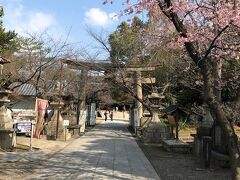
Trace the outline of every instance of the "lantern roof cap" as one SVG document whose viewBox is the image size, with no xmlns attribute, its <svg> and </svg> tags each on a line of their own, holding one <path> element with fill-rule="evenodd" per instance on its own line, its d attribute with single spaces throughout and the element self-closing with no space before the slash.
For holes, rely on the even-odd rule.
<svg viewBox="0 0 240 180">
<path fill-rule="evenodd" d="M 148 96 L 149 99 L 153 98 L 157 99 L 155 98 L 162 99 L 166 97 L 164 96 L 159 94 L 157 90 L 157 87 L 154 87 L 152 93 L 149 95 Z"/>
<path fill-rule="evenodd" d="M 10 60 L 9 60 L 5 58 L 0 56 L 0 64 L 3 64 L 10 63 Z"/>
</svg>

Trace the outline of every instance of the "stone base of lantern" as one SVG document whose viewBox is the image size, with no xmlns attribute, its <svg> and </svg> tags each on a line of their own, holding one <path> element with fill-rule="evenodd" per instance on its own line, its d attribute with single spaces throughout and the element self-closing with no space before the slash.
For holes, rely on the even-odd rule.
<svg viewBox="0 0 240 180">
<path fill-rule="evenodd" d="M 14 143 L 15 135 L 14 131 L 9 129 L 7 130 L 0 129 L 0 148 L 9 151 L 7 150 L 12 150 L 15 145 Z"/>
<path fill-rule="evenodd" d="M 2 106 L 1 108 L 0 106 L 0 148 L 6 150 L 10 150 L 12 149 L 14 145 L 15 135 L 13 128 L 13 121 L 11 115 L 11 111 L 6 108 L 4 107 L 6 106 Z"/>
<path fill-rule="evenodd" d="M 170 129 L 167 125 L 161 124 L 158 122 L 151 122 L 148 127 L 145 128 L 143 132 L 142 141 L 146 143 L 162 143 L 162 141 L 166 139 L 170 139 L 171 137 Z"/>
<path fill-rule="evenodd" d="M 66 141 L 70 139 L 71 138 L 71 134 L 69 133 L 68 129 L 59 129 L 58 131 L 57 140 L 56 137 L 56 126 L 55 126 L 50 123 L 48 127 L 49 130 L 47 132 L 47 140 L 55 140 Z"/>
<path fill-rule="evenodd" d="M 47 129 L 47 139 L 50 140 L 58 140 L 65 141 L 71 138 L 71 134 L 69 133 L 67 128 L 65 126 L 64 128 L 63 119 L 61 115 L 59 115 L 59 120 L 57 117 L 58 115 L 57 110 L 54 110 L 54 113 L 52 118 L 50 122 L 48 122 Z M 58 132 L 57 137 L 56 139 L 57 122 L 58 120 Z"/>
<path fill-rule="evenodd" d="M 68 131 L 68 129 L 63 129 L 61 133 L 60 131 L 58 134 L 58 136 L 57 140 L 64 141 L 66 141 L 70 139 L 71 137 L 71 135 Z"/>
</svg>

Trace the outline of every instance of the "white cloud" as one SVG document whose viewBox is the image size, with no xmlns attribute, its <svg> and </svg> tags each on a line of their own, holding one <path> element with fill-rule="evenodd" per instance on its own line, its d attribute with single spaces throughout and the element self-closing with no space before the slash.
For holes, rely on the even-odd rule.
<svg viewBox="0 0 240 180">
<path fill-rule="evenodd" d="M 56 22 L 53 16 L 49 14 L 47 14 L 40 12 L 36 12 L 32 14 L 27 21 L 25 25 L 26 25 L 27 29 L 31 31 L 32 32 L 41 32 L 49 28 L 51 28 L 51 26 L 55 25 Z"/>
<path fill-rule="evenodd" d="M 9 30 L 15 30 L 18 34 L 23 35 L 37 33 L 41 33 L 45 31 L 46 30 L 47 31 L 55 37 L 53 38 L 61 37 L 60 30 L 61 29 L 57 23 L 55 17 L 51 14 L 40 11 L 32 11 L 27 9 L 22 5 L 21 0 L 11 0 L 4 6 L 4 10 L 5 14 L 3 18 L 4 27 Z"/>
<path fill-rule="evenodd" d="M 92 8 L 88 10 L 85 14 L 85 22 L 89 25 L 99 26 L 104 27 L 110 24 L 111 22 L 112 21 L 116 19 L 114 18 L 118 17 L 116 15 L 116 13 L 111 13 L 109 14 L 105 12 L 98 8 Z"/>
<path fill-rule="evenodd" d="M 13 9 L 12 16 L 16 18 L 23 16 L 22 15 L 23 7 L 24 6 L 20 4 L 15 8 Z"/>
</svg>

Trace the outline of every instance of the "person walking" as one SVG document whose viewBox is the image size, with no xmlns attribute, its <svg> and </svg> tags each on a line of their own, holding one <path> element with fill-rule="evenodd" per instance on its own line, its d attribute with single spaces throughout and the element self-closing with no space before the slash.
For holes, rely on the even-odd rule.
<svg viewBox="0 0 240 180">
<path fill-rule="evenodd" d="M 113 121 L 113 111 L 111 111 L 109 116 L 110 116 L 111 121 Z"/>
<path fill-rule="evenodd" d="M 105 122 L 107 119 L 107 109 L 104 113 L 105 118 Z"/>
</svg>

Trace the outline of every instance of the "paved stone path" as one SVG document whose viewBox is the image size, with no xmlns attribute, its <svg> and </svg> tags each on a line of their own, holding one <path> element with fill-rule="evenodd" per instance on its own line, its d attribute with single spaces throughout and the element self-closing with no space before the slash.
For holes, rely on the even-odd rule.
<svg viewBox="0 0 240 180">
<path fill-rule="evenodd" d="M 35 163 L 28 162 L 27 168 L 31 172 L 23 178 L 25 179 L 97 179 L 95 180 L 104 179 L 118 179 L 123 180 L 134 179 L 152 179 L 156 180 L 160 179 L 151 165 L 127 129 L 127 124 L 122 121 L 114 121 L 112 122 L 108 121 L 105 123 L 99 125 L 92 129 L 83 136 L 75 140 L 62 150 L 51 157 L 47 160 L 37 161 L 40 163 L 33 162 Z"/>
</svg>

